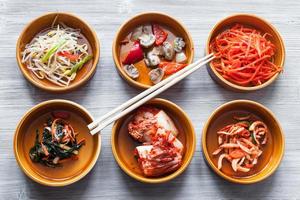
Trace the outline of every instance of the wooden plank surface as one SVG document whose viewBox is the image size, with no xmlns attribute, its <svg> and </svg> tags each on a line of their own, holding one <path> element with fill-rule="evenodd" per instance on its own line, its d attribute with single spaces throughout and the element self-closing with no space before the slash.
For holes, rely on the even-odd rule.
<svg viewBox="0 0 300 200">
<path fill-rule="evenodd" d="M 300 107 L 300 11 L 300 1 L 284 0 L 245 0 L 241 1 L 231 0 L 208 0 L 204 1 L 192 0 L 152 0 L 148 1 L 136 0 L 84 0 L 80 1 L 60 0 L 45 1 L 41 0 L 0 0 L 0 132 L 0 199 L 160 199 L 285 199 L 300 199 L 300 135 L 299 131 Z M 146 185 L 133 180 L 122 172 L 113 158 L 110 145 L 111 126 L 103 131 L 102 151 L 99 160 L 90 174 L 78 183 L 62 188 L 50 188 L 39 185 L 28 179 L 20 170 L 15 160 L 13 152 L 13 136 L 16 125 L 25 111 L 36 104 L 49 99 L 59 98 L 72 100 L 86 107 L 94 116 L 98 117 L 133 96 L 140 92 L 127 85 L 117 74 L 112 58 L 111 51 L 112 41 L 119 26 L 128 18 L 140 12 L 149 10 L 162 11 L 171 15 L 182 21 L 190 31 L 195 43 L 195 59 L 199 58 L 204 55 L 204 48 L 209 31 L 217 21 L 230 14 L 238 12 L 244 12 L 256 14 L 265 18 L 275 25 L 281 33 L 285 42 L 287 55 L 284 72 L 275 83 L 267 88 L 257 92 L 246 94 L 233 93 L 222 88 L 213 82 L 204 68 L 195 73 L 160 96 L 176 103 L 188 113 L 194 124 L 197 135 L 197 148 L 193 159 L 187 171 L 179 177 L 171 182 L 159 185 Z M 265 181 L 258 184 L 245 186 L 228 183 L 214 174 L 205 163 L 200 145 L 201 131 L 206 120 L 213 110 L 221 104 L 234 99 L 249 99 L 257 101 L 265 105 L 273 111 L 280 121 L 286 135 L 286 152 L 280 167 L 274 175 Z M 89 22 L 96 30 L 101 42 L 101 56 L 96 74 L 89 83 L 77 91 L 64 95 L 49 94 L 32 86 L 24 79 L 17 66 L 15 55 L 15 49 L 16 41 L 23 27 L 32 19 L 48 11 L 66 11 L 73 12 Z"/>
</svg>

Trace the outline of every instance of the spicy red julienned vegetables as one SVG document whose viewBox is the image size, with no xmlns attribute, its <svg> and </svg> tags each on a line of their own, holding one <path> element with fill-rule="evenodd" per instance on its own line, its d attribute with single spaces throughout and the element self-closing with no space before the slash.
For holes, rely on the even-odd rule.
<svg viewBox="0 0 300 200">
<path fill-rule="evenodd" d="M 233 27 L 222 32 L 213 39 L 210 45 L 210 52 L 215 53 L 216 59 L 212 61 L 213 67 L 227 80 L 235 84 L 243 86 L 255 86 L 260 85 L 267 81 L 276 74 L 282 71 L 281 67 L 275 65 L 273 61 L 276 50 L 275 45 L 267 38 L 273 36 L 268 33 L 263 34 L 259 31 L 253 28 L 246 27 L 240 24 L 233 25 Z"/>
</svg>

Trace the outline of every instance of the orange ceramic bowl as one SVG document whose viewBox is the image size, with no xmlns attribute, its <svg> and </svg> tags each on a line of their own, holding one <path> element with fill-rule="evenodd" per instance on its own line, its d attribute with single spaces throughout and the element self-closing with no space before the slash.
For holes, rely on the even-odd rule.
<svg viewBox="0 0 300 200">
<path fill-rule="evenodd" d="M 99 43 L 96 32 L 83 20 L 77 16 L 69 13 L 55 12 L 45 14 L 35 19 L 26 26 L 21 33 L 17 42 L 16 50 L 16 54 L 17 62 L 21 71 L 26 79 L 35 86 L 44 90 L 51 92 L 61 93 L 70 91 L 74 90 L 79 87 L 86 83 L 93 75 L 95 73 L 100 54 L 100 48 Z M 29 70 L 27 68 L 26 64 L 22 63 L 22 56 L 21 54 L 27 44 L 31 42 L 34 37 L 39 33 L 44 30 L 51 27 L 51 26 L 54 21 L 57 23 L 62 22 L 68 26 L 73 28 L 80 29 L 82 34 L 88 42 L 91 49 L 91 53 L 93 54 L 93 59 L 84 65 L 84 67 L 78 71 L 75 79 L 71 82 L 69 86 L 65 87 L 58 86 L 47 80 L 43 79 L 44 80 L 39 79 Z"/>
<path fill-rule="evenodd" d="M 92 117 L 85 108 L 73 102 L 65 100 L 49 100 L 51 101 L 46 101 L 39 104 L 30 109 L 22 118 L 17 126 L 14 137 L 14 149 L 15 157 L 20 167 L 27 176 L 38 183 L 49 186 L 65 186 L 73 183 L 81 179 L 90 172 L 95 164 L 100 153 L 101 141 L 100 134 L 92 136 L 89 132 L 87 125 L 93 121 Z M 86 144 L 80 148 L 78 156 L 79 156 L 79 160 L 73 160 L 63 163 L 62 167 L 50 168 L 38 163 L 33 163 L 29 156 L 29 150 L 34 145 L 36 132 L 38 128 L 41 137 L 44 122 L 51 117 L 51 112 L 56 110 L 69 112 L 70 116 L 67 120 L 73 127 L 75 131 L 79 133 L 77 139 L 86 138 Z"/>
<path fill-rule="evenodd" d="M 250 184 L 259 182 L 265 179 L 274 173 L 278 167 L 281 161 L 284 154 L 284 148 L 285 144 L 283 131 L 278 121 L 272 112 L 268 109 L 262 105 L 253 101 L 247 100 L 236 100 L 224 104 L 217 108 L 211 115 L 207 121 L 203 129 L 202 138 L 202 148 L 204 156 L 208 164 L 212 169 L 216 173 L 223 178 L 231 182 L 242 184 Z M 224 126 L 230 124 L 227 121 L 231 119 L 233 115 L 240 112 L 245 112 L 250 113 L 260 118 L 267 126 L 270 132 L 270 137 L 267 144 L 267 149 L 265 149 L 262 156 L 258 160 L 257 169 L 256 167 L 257 172 L 248 176 L 233 176 L 218 169 L 217 166 L 217 157 L 212 156 L 212 153 L 217 145 L 217 131 Z M 255 168 L 251 169 L 255 171 Z"/>
<path fill-rule="evenodd" d="M 215 37 L 226 29 L 237 23 L 244 25 L 249 26 L 261 31 L 263 33 L 268 33 L 273 36 L 269 38 L 276 47 L 276 52 L 274 58 L 274 64 L 282 68 L 284 64 L 285 58 L 285 48 L 283 40 L 280 34 L 274 26 L 262 18 L 251 14 L 236 14 L 227 17 L 223 19 L 215 25 L 209 34 L 206 45 L 206 53 L 209 54 L 210 52 L 209 46 L 211 42 Z M 258 90 L 263 88 L 269 85 L 275 81 L 280 73 L 275 74 L 271 79 L 260 85 L 256 86 L 248 87 L 237 85 L 227 80 L 220 75 L 215 69 L 211 63 L 207 67 L 208 72 L 213 79 L 222 86 L 228 89 L 239 92 L 248 92 Z"/>
<path fill-rule="evenodd" d="M 169 101 L 160 98 L 156 98 L 146 103 L 146 105 L 151 105 L 164 110 L 172 119 L 176 125 L 180 132 L 177 138 L 184 144 L 185 149 L 182 166 L 176 171 L 164 176 L 158 177 L 147 177 L 143 175 L 140 169 L 137 161 L 134 155 L 134 151 L 135 147 L 143 143 L 138 143 L 129 135 L 127 130 L 127 126 L 133 114 L 131 113 L 127 115 L 116 121 L 113 127 L 111 139 L 112 149 L 113 154 L 117 162 L 123 171 L 130 176 L 135 179 L 142 182 L 147 183 L 161 183 L 169 181 L 173 179 L 183 173 L 188 166 L 194 154 L 196 141 L 195 136 L 194 128 L 191 121 L 187 115 L 180 107 L 173 103 Z"/>
<path fill-rule="evenodd" d="M 114 61 L 118 72 L 121 76 L 124 79 L 131 85 L 137 88 L 142 89 L 146 89 L 152 87 L 149 85 L 140 83 L 134 80 L 127 75 L 122 68 L 122 64 L 120 58 L 120 44 L 123 39 L 132 31 L 137 27 L 142 24 L 157 23 L 163 25 L 167 27 L 179 36 L 180 36 L 185 40 L 186 44 L 186 55 L 188 59 L 187 63 L 189 64 L 193 61 L 194 55 L 194 46 L 193 41 L 191 36 L 184 25 L 180 22 L 172 17 L 164 13 L 156 12 L 144 12 L 133 17 L 124 23 L 119 29 L 117 33 L 113 42 L 112 51 Z"/>
</svg>

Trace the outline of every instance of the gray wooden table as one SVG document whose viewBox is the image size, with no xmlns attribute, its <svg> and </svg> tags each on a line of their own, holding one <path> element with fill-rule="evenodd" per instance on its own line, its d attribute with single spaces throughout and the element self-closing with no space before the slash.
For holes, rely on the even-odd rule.
<svg viewBox="0 0 300 200">
<path fill-rule="evenodd" d="M 162 197 L 164 199 L 291 199 L 300 199 L 300 134 L 299 130 L 300 112 L 300 2 L 289 0 L 222 1 L 210 0 L 203 1 L 191 0 L 167 0 L 163 1 L 155 0 L 148 1 L 134 0 L 112 0 L 108 1 L 86 0 L 79 1 L 57 0 L 46 1 L 38 0 L 0 0 L 0 199 L 131 199 L 153 199 Z M 160 96 L 178 104 L 188 113 L 194 124 L 197 135 L 197 148 L 193 159 L 189 167 L 184 174 L 171 182 L 160 185 L 148 185 L 140 183 L 127 176 L 117 165 L 112 155 L 110 144 L 111 125 L 103 131 L 102 151 L 99 160 L 90 174 L 78 183 L 62 188 L 50 188 L 39 185 L 28 179 L 19 168 L 15 160 L 13 152 L 13 136 L 16 125 L 25 111 L 36 104 L 49 99 L 62 98 L 74 101 L 84 106 L 96 117 L 98 117 L 140 92 L 126 84 L 117 74 L 112 58 L 111 51 L 112 41 L 119 26 L 127 19 L 137 13 L 152 10 L 165 12 L 181 20 L 187 27 L 191 33 L 195 44 L 195 59 L 204 55 L 204 47 L 209 31 L 216 22 L 227 15 L 238 12 L 245 12 L 257 14 L 272 22 L 279 30 L 284 38 L 287 54 L 284 73 L 280 77 L 276 83 L 258 92 L 246 94 L 233 93 L 222 88 L 213 82 L 204 68 L 170 89 Z M 229 183 L 215 175 L 206 164 L 202 156 L 200 141 L 202 128 L 209 115 L 218 106 L 233 99 L 249 99 L 257 101 L 269 107 L 279 119 L 284 130 L 286 138 L 286 148 L 285 155 L 280 167 L 274 175 L 265 181 L 254 185 L 243 186 Z M 89 22 L 96 30 L 101 41 L 101 55 L 96 74 L 89 83 L 77 91 L 64 95 L 49 94 L 32 86 L 24 79 L 17 66 L 15 55 L 15 49 L 16 41 L 23 27 L 32 19 L 48 11 L 68 11 L 77 14 Z"/>
</svg>

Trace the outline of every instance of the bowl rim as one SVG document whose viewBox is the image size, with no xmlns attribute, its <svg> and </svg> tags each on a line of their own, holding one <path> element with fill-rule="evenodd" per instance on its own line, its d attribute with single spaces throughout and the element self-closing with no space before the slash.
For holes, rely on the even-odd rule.
<svg viewBox="0 0 300 200">
<path fill-rule="evenodd" d="M 209 53 L 209 48 L 210 42 L 213 38 L 212 37 L 214 33 L 218 27 L 223 27 L 222 24 L 225 21 L 231 18 L 242 16 L 244 16 L 254 18 L 260 21 L 261 21 L 273 30 L 280 44 L 278 47 L 283 51 L 281 61 L 279 66 L 283 69 L 284 68 L 285 58 L 286 50 L 285 52 L 285 47 L 282 36 L 275 26 L 263 18 L 253 14 L 245 13 L 235 13 L 219 20 L 213 27 L 209 33 L 206 43 L 206 49 L 205 49 L 207 56 Z M 275 74 L 274 76 L 267 81 L 260 85 L 250 87 L 242 86 L 232 83 L 221 76 L 215 69 L 210 62 L 208 66 L 216 77 L 223 83 L 228 87 L 233 89 L 237 91 L 249 92 L 261 89 L 266 87 L 272 83 L 276 80 L 280 73 Z"/>
<path fill-rule="evenodd" d="M 44 101 L 36 105 L 31 108 L 22 116 L 20 121 L 19 121 L 15 131 L 14 136 L 13 146 L 15 158 L 19 166 L 24 173 L 32 180 L 40 184 L 47 186 L 56 187 L 60 187 L 69 185 L 78 181 L 85 177 L 92 169 L 95 165 L 99 157 L 101 150 L 101 134 L 98 134 L 98 143 L 96 151 L 91 161 L 88 165 L 86 169 L 75 176 L 69 179 L 64 180 L 55 182 L 50 180 L 42 179 L 39 178 L 31 174 L 23 165 L 20 158 L 18 146 L 18 141 L 17 139 L 21 131 L 20 129 L 26 118 L 30 116 L 32 112 L 42 108 L 46 105 L 52 104 L 55 103 L 67 104 L 76 107 L 81 112 L 85 114 L 92 120 L 94 119 L 90 113 L 82 106 L 72 101 L 60 99 L 52 99 L 54 100 L 50 100 Z"/>
<path fill-rule="evenodd" d="M 221 177 L 226 180 L 233 183 L 244 184 L 252 184 L 263 181 L 273 174 L 276 171 L 280 164 L 283 158 L 285 149 L 285 138 L 283 130 L 278 120 L 272 111 L 263 105 L 257 102 L 251 100 L 239 99 L 240 100 L 236 100 L 230 101 L 219 106 L 214 110 L 205 123 L 204 127 L 203 128 L 201 142 L 202 150 L 205 160 L 213 171 Z M 206 138 L 208 130 L 209 125 L 212 123 L 212 119 L 218 112 L 226 107 L 237 104 L 237 103 L 250 104 L 251 104 L 262 109 L 268 113 L 274 120 L 279 128 L 280 135 L 282 142 L 282 148 L 280 149 L 280 153 L 279 158 L 275 164 L 269 172 L 264 176 L 259 177 L 252 181 L 247 179 L 230 177 L 216 168 L 216 167 L 210 158 L 207 148 Z"/>
<path fill-rule="evenodd" d="M 119 63 L 119 58 L 117 54 L 118 54 L 116 49 L 117 49 L 118 44 L 117 43 L 117 39 L 124 28 L 127 24 L 133 20 L 143 16 L 146 15 L 161 15 L 161 16 L 169 18 L 174 21 L 181 26 L 185 33 L 186 33 L 187 37 L 190 41 L 191 53 L 190 58 L 191 58 L 189 63 L 188 64 L 192 63 L 194 59 L 194 43 L 191 35 L 186 26 L 179 20 L 166 13 L 157 11 L 150 11 L 146 12 L 142 12 L 133 16 L 125 21 L 119 28 L 116 33 L 112 44 L 112 49 L 113 59 L 118 72 L 121 76 L 124 79 L 132 86 L 133 86 L 139 89 L 147 89 L 151 87 L 150 85 L 143 84 L 136 81 L 132 79 L 121 69 L 122 67 L 120 61 Z"/>
<path fill-rule="evenodd" d="M 134 173 L 125 166 L 121 160 L 117 152 L 117 149 L 115 145 L 115 137 L 117 133 L 117 127 L 121 125 L 120 124 L 122 120 L 122 118 L 121 118 L 115 122 L 112 129 L 111 140 L 111 146 L 113 155 L 120 168 L 128 175 L 136 180 L 141 182 L 144 183 L 154 184 L 163 183 L 171 180 L 177 177 L 185 171 L 193 158 L 195 152 L 196 146 L 196 136 L 194 127 L 192 122 L 185 111 L 177 105 L 174 103 L 168 100 L 160 98 L 154 98 L 147 102 L 146 104 L 151 103 L 166 103 L 167 106 L 171 106 L 178 110 L 188 122 L 188 123 L 192 130 L 191 134 L 192 138 L 191 153 L 186 162 L 182 164 L 182 165 L 179 169 L 167 176 L 162 177 L 153 179 L 154 178 L 150 178 L 139 176 Z"/>
<path fill-rule="evenodd" d="M 88 82 L 92 77 L 96 71 L 100 56 L 100 41 L 95 30 L 84 20 L 80 17 L 72 13 L 68 12 L 48 12 L 32 19 L 29 23 L 28 22 L 25 26 L 19 36 L 16 45 L 16 57 L 19 68 L 21 71 L 23 75 L 27 80 L 28 81 L 35 86 L 43 90 L 54 93 L 60 93 L 72 91 L 78 88 Z M 26 32 L 35 22 L 41 18 L 48 17 L 55 14 L 58 15 L 65 15 L 74 18 L 79 21 L 83 23 L 91 33 L 93 37 L 95 40 L 95 56 L 93 52 L 93 63 L 91 68 L 84 77 L 77 82 L 69 86 L 65 87 L 45 86 L 35 81 L 30 75 L 26 73 L 27 68 L 26 67 L 22 62 L 21 60 L 21 56 L 19 56 L 19 52 L 22 50 L 21 47 L 21 39 Z M 90 42 L 88 38 L 86 39 Z"/>
</svg>

